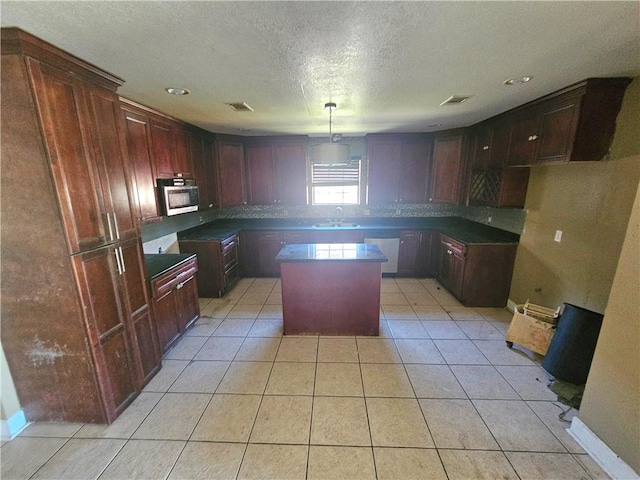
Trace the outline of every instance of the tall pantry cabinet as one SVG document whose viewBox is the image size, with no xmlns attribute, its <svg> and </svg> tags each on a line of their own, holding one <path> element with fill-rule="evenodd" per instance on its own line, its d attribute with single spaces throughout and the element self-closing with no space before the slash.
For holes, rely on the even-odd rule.
<svg viewBox="0 0 640 480">
<path fill-rule="evenodd" d="M 1 330 L 2 344 L 27 421 L 112 422 L 130 403 L 160 367 L 160 353 L 154 319 L 150 312 L 139 229 L 135 216 L 123 124 L 116 89 L 123 81 L 16 28 L 2 29 L 2 152 L 1 205 L 2 279 Z"/>
</svg>

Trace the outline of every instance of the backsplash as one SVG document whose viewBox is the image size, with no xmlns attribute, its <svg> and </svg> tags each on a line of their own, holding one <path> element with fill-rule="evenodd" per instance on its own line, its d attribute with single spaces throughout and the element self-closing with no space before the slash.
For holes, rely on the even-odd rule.
<svg viewBox="0 0 640 480">
<path fill-rule="evenodd" d="M 450 205 L 426 204 L 388 204 L 372 206 L 342 206 L 342 212 L 337 212 L 335 206 L 291 206 L 275 205 L 241 206 L 203 212 L 197 212 L 168 217 L 163 217 L 162 221 L 142 225 L 142 238 L 144 243 L 221 218 L 302 218 L 325 219 L 347 218 L 406 217 L 460 217 L 521 235 L 526 216 L 525 209 L 500 209 L 488 207 L 470 207 Z"/>
</svg>

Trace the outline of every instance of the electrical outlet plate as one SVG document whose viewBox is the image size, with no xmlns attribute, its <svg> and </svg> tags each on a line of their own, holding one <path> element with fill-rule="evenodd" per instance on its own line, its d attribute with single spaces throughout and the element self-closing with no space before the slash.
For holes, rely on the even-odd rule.
<svg viewBox="0 0 640 480">
<path fill-rule="evenodd" d="M 562 233 L 564 233 L 560 230 L 556 230 L 554 238 L 554 241 L 560 243 L 562 239 Z"/>
</svg>

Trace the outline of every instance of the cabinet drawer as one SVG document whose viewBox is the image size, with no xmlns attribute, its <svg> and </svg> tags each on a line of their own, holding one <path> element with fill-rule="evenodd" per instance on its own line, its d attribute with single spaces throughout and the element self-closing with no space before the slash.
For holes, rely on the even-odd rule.
<svg viewBox="0 0 640 480">
<path fill-rule="evenodd" d="M 446 253 L 450 253 L 464 258 L 466 251 L 466 246 L 463 244 L 445 235 L 441 235 L 441 243 L 444 248 Z"/>
<path fill-rule="evenodd" d="M 158 297 L 171 290 L 179 284 L 194 276 L 198 270 L 197 265 L 197 261 L 195 259 L 178 266 L 157 278 L 153 279 L 151 282 L 151 289 L 152 297 Z"/>
<path fill-rule="evenodd" d="M 239 267 L 237 263 L 224 272 L 224 286 L 226 292 L 239 280 Z"/>
<path fill-rule="evenodd" d="M 221 242 L 222 262 L 225 271 L 229 268 L 229 267 L 238 263 L 238 255 L 237 240 L 237 236 L 235 236 L 230 239 Z"/>
</svg>

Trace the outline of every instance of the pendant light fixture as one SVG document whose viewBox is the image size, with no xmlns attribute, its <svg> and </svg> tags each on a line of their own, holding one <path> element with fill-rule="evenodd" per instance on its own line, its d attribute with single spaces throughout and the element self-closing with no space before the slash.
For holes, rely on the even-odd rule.
<svg viewBox="0 0 640 480">
<path fill-rule="evenodd" d="M 324 105 L 325 109 L 329 111 L 329 134 L 328 141 L 310 146 L 310 152 L 311 162 L 315 164 L 342 165 L 346 165 L 350 164 L 349 149 L 349 144 L 338 143 L 341 137 L 334 138 L 332 134 L 332 111 L 338 107 L 335 103 L 329 102 Z"/>
</svg>

